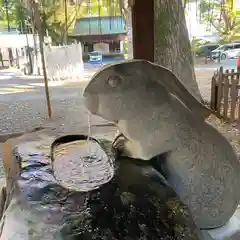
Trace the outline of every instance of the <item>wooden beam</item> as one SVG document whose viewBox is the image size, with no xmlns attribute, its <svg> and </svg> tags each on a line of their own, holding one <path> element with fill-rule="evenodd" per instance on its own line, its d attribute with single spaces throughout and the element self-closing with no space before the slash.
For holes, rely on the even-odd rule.
<svg viewBox="0 0 240 240">
<path fill-rule="evenodd" d="M 44 79 L 45 89 L 46 98 L 47 104 L 49 120 L 50 119 L 52 118 L 52 114 L 50 97 L 48 83 L 47 71 L 45 62 L 44 49 L 44 37 L 42 33 L 41 23 L 40 10 L 40 6 L 38 1 L 33 0 L 31 3 L 35 21 L 37 32 L 38 30 L 39 40 L 39 46 L 41 58 L 42 67 Z"/>
<path fill-rule="evenodd" d="M 153 62 L 154 60 L 154 0 L 136 0 L 132 6 L 132 31 L 133 53 L 133 57 L 136 59 L 143 59 L 148 60 Z"/>
</svg>

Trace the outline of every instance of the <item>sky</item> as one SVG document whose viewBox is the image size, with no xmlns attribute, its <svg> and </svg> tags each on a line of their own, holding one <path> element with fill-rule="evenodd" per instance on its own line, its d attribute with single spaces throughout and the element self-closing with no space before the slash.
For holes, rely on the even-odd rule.
<svg viewBox="0 0 240 240">
<path fill-rule="evenodd" d="M 239 8 L 240 10 L 240 0 L 236 0 L 236 8 Z"/>
<path fill-rule="evenodd" d="M 187 12 L 186 21 L 189 33 L 189 37 L 191 38 L 193 36 L 198 37 L 203 36 L 207 34 L 208 34 L 212 33 L 208 31 L 208 32 L 206 31 L 207 25 L 198 23 L 197 18 L 197 8 L 196 3 L 190 3 L 189 5 L 188 3 Z"/>
</svg>

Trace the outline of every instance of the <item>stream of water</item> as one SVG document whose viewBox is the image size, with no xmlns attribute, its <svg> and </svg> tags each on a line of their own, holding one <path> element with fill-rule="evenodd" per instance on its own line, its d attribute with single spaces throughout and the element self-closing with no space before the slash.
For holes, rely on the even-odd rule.
<svg viewBox="0 0 240 240">
<path fill-rule="evenodd" d="M 53 164 L 56 179 L 58 180 L 61 185 L 69 189 L 79 191 L 90 191 L 97 188 L 112 179 L 114 175 L 114 168 L 113 164 L 107 155 L 97 142 L 91 141 L 90 138 L 92 136 L 91 129 L 91 116 L 89 113 L 88 118 L 88 136 L 87 140 L 83 141 L 77 141 L 73 143 L 63 144 L 56 148 L 55 156 L 55 160 Z"/>
<path fill-rule="evenodd" d="M 92 154 L 91 150 L 93 150 L 91 148 L 90 139 L 92 135 L 91 130 L 92 120 L 92 116 L 90 112 L 88 112 L 88 126 L 87 124 L 88 128 L 88 140 L 87 138 L 88 145 L 89 149 L 88 147 L 89 153 L 88 153 L 90 157 Z"/>
</svg>

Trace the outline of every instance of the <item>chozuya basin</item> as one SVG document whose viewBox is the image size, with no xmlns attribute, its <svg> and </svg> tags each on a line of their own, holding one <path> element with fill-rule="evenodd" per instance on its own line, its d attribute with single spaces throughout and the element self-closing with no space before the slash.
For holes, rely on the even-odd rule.
<svg viewBox="0 0 240 240">
<path fill-rule="evenodd" d="M 88 137 L 84 135 L 66 136 L 56 140 L 52 145 L 52 153 L 49 157 L 39 148 L 29 154 L 21 152 L 21 148 L 16 148 L 13 156 L 20 164 L 20 174 L 15 178 L 14 187 L 8 198 L 9 202 L 0 223 L 2 227 L 0 235 L 3 239 L 13 240 L 18 239 L 25 239 L 34 240 L 35 235 L 42 239 L 52 240 L 81 239 L 115 239 L 119 240 L 126 239 L 132 240 L 139 239 L 168 239 L 175 240 L 202 239 L 187 209 L 157 171 L 149 165 L 125 158 L 120 158 L 117 153 L 112 147 L 111 142 L 105 140 L 90 138 L 90 141 L 98 142 L 101 152 L 109 161 L 115 175 L 103 184 L 95 185 L 93 190 L 89 191 L 73 190 L 63 187 L 55 177 L 51 161 L 51 157 L 55 165 L 59 156 L 68 156 L 69 150 L 79 152 L 80 145 L 75 145 L 76 141 L 85 141 Z M 60 148 L 62 155 L 57 152 Z M 46 141 L 42 140 L 46 146 Z"/>
<path fill-rule="evenodd" d="M 108 175 L 104 182 L 98 182 L 99 186 L 95 184 L 93 188 L 87 192 L 85 185 L 81 191 L 83 184 L 79 183 L 78 188 L 79 195 L 83 191 L 89 196 L 88 203 L 90 218 L 92 223 L 91 238 L 97 235 L 102 236 L 111 236 L 111 239 L 139 239 L 142 237 L 146 239 L 202 239 L 200 232 L 197 229 L 187 208 L 179 199 L 160 174 L 149 164 L 126 158 L 120 157 L 117 150 L 112 147 L 111 143 L 103 139 L 97 140 L 93 138 L 88 139 L 97 144 L 102 151 L 91 150 L 92 154 L 97 155 L 96 152 L 106 156 L 108 160 L 103 163 L 112 169 L 108 172 L 115 173 L 110 177 Z M 86 141 L 89 137 L 82 135 L 75 135 L 73 136 L 65 136 L 55 141 L 52 146 L 52 158 L 54 163 L 59 160 L 57 154 L 54 153 L 58 146 L 67 143 L 71 150 L 79 153 L 78 149 L 83 146 L 75 145 L 72 149 L 70 145 L 75 144 L 77 140 Z M 90 168 L 94 162 L 88 162 L 86 168 Z M 94 181 L 87 182 L 86 180 L 84 184 L 92 184 Z M 89 229 L 82 236 L 89 233 Z M 83 223 L 87 219 L 82 219 Z M 78 232 L 75 236 L 80 236 Z M 64 154 L 68 155 L 67 150 Z M 101 159 L 105 159 L 102 155 Z"/>
</svg>

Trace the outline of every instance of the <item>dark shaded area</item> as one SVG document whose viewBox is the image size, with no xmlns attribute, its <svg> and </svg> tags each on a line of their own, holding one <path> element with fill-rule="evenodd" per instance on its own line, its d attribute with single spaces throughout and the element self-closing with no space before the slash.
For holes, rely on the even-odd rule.
<svg viewBox="0 0 240 240">
<path fill-rule="evenodd" d="M 132 8 L 132 30 L 133 50 L 133 54 L 135 59 L 143 59 L 154 62 L 154 54 L 155 50 L 154 45 L 154 1 L 152 0 L 148 1 L 148 5 L 144 0 L 137 0 L 139 1 L 134 1 L 134 4 Z M 144 12 L 144 18 L 142 14 L 142 13 Z"/>
<path fill-rule="evenodd" d="M 99 187 L 99 189 L 88 192 L 74 192 L 64 188 L 57 183 L 52 168 L 50 157 L 40 153 L 32 154 L 27 157 L 21 157 L 21 153 L 16 148 L 14 151 L 14 157 L 16 162 L 19 166 L 20 172 L 15 175 L 11 190 L 8 186 L 5 210 L 7 209 L 7 213 L 5 217 L 0 220 L 3 227 L 1 234 L 3 234 L 5 226 L 13 226 L 12 230 L 16 229 L 14 233 L 8 239 L 18 239 L 20 229 L 28 228 L 25 238 L 30 240 L 43 239 L 54 239 L 58 240 L 63 239 L 72 240 L 79 239 L 83 240 L 92 239 L 114 239 L 118 240 L 153 239 L 175 240 L 186 239 L 203 239 L 198 236 L 199 233 L 186 206 L 184 206 L 174 192 L 168 185 L 163 177 L 151 166 L 145 162 L 133 160 L 125 158 L 117 158 L 115 151 L 111 149 L 111 143 L 101 139 L 99 146 L 103 148 L 108 156 L 110 161 L 114 159 L 115 176 L 110 182 Z M 68 138 L 62 138 L 65 143 Z M 54 142 L 58 145 L 60 142 Z M 13 217 L 16 214 L 17 218 Z"/>
</svg>

